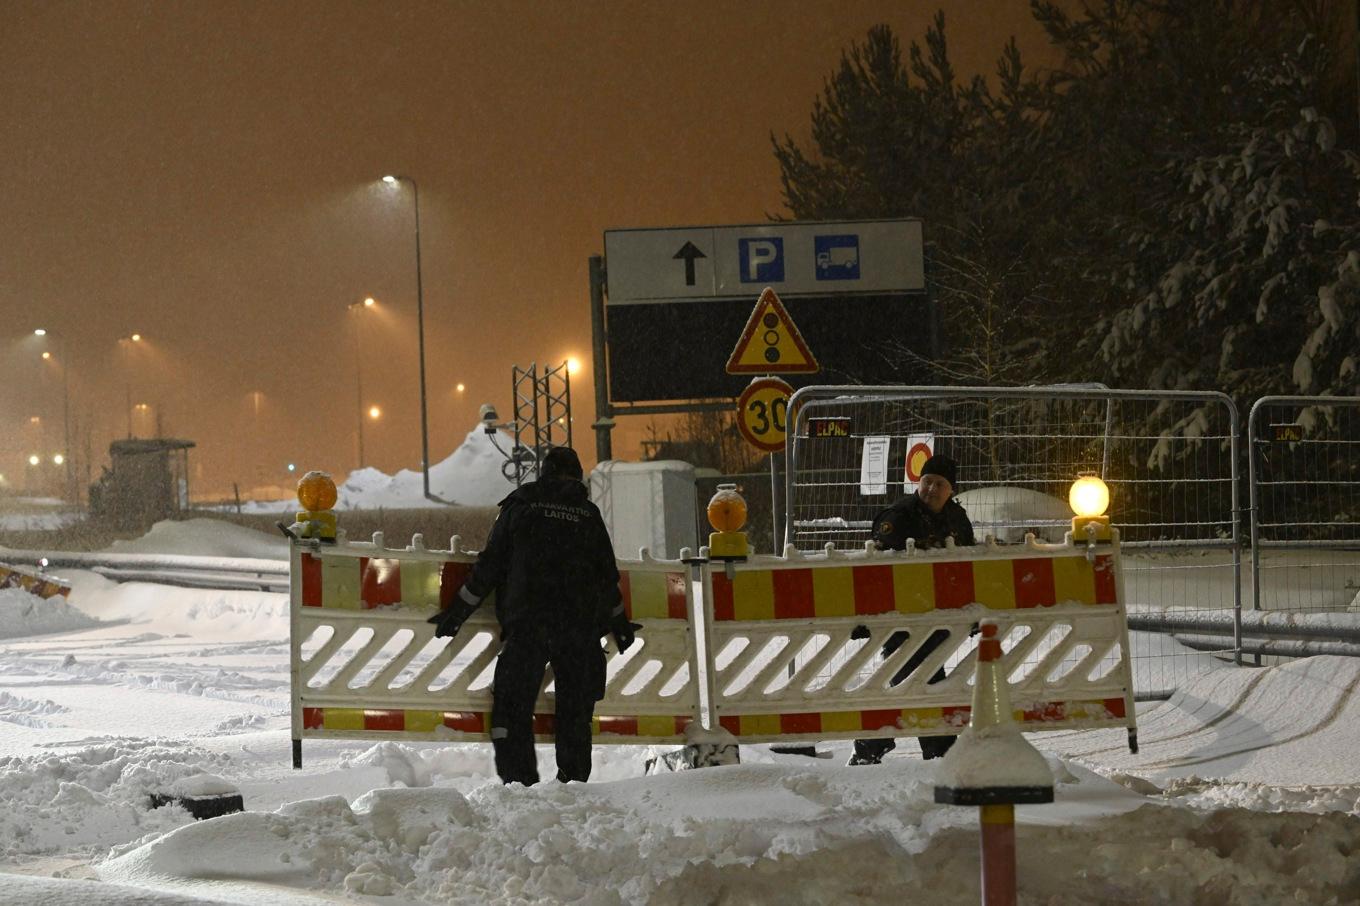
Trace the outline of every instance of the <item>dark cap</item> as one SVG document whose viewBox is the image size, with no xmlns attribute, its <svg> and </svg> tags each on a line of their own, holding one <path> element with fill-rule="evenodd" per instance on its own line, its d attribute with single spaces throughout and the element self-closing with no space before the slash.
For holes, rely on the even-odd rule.
<svg viewBox="0 0 1360 906">
<path fill-rule="evenodd" d="M 583 479 L 583 470 L 579 459 L 575 451 L 568 447 L 554 447 L 544 456 L 539 473 L 541 478 L 569 479 L 579 481 Z"/>
<path fill-rule="evenodd" d="M 934 475 L 942 477 L 948 481 L 952 488 L 957 485 L 956 475 L 957 469 L 954 460 L 947 456 L 936 454 L 927 460 L 921 470 L 921 476 Z"/>
</svg>

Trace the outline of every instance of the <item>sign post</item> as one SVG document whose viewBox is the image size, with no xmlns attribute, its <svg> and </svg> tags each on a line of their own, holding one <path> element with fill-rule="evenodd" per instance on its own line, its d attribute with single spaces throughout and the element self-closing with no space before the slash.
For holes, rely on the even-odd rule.
<svg viewBox="0 0 1360 906">
<path fill-rule="evenodd" d="M 737 400 L 738 429 L 755 448 L 770 453 L 772 535 L 772 545 L 775 555 L 780 552 L 778 458 L 786 446 L 789 399 L 794 389 L 781 378 L 769 376 L 773 373 L 815 373 L 820 369 L 817 360 L 773 289 L 767 286 L 761 294 L 726 365 L 726 372 L 733 374 L 757 373 L 766 376 L 754 378 Z"/>
</svg>

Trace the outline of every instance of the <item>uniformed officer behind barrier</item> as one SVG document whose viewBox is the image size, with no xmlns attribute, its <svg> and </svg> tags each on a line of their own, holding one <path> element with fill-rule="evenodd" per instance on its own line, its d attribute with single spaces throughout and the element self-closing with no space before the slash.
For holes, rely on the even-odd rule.
<svg viewBox="0 0 1360 906">
<path fill-rule="evenodd" d="M 604 696 L 607 661 L 599 640 L 611 632 L 620 652 L 630 647 L 640 626 L 626 619 L 612 545 L 599 511 L 589 498 L 579 458 L 569 447 L 552 448 L 542 460 L 539 479 L 517 489 L 500 502 L 501 510 L 485 546 L 453 604 L 429 621 L 437 624 L 436 636 L 452 637 L 493 589 L 502 642 L 495 671 L 491 733 L 498 775 L 503 782 L 530 785 L 539 781 L 533 733 L 533 708 L 549 663 L 555 678 L 555 731 L 558 780 L 587 780 L 591 772 L 592 721 L 595 702 Z"/>
<path fill-rule="evenodd" d="M 873 538 L 879 548 L 903 551 L 908 540 L 921 549 L 944 547 L 951 539 L 955 545 L 973 545 L 975 541 L 972 524 L 964 509 L 954 498 L 957 470 L 955 462 L 947 456 L 936 455 L 929 458 L 922 468 L 917 491 L 877 514 L 873 521 Z M 933 632 L 891 678 L 890 685 L 896 686 L 920 666 L 950 635 L 948 631 L 941 629 Z M 896 745 L 892 738 L 856 740 L 849 765 L 877 764 Z M 924 759 L 943 757 L 956 739 L 953 735 L 919 737 Z M 909 632 L 899 631 L 891 634 L 881 648 L 885 658 L 899 649 L 909 638 Z M 859 626 L 851 633 L 851 638 L 869 638 L 868 627 Z M 937 683 L 945 678 L 944 669 L 940 667 L 927 683 Z"/>
</svg>

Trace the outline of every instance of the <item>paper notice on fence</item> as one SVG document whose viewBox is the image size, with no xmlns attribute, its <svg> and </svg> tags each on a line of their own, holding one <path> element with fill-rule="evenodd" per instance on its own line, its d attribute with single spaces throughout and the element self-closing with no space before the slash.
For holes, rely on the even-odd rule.
<svg viewBox="0 0 1360 906">
<path fill-rule="evenodd" d="M 888 459 L 890 436 L 870 436 L 864 438 L 862 451 L 860 491 L 862 495 L 881 495 L 887 493 L 888 469 Z"/>
</svg>

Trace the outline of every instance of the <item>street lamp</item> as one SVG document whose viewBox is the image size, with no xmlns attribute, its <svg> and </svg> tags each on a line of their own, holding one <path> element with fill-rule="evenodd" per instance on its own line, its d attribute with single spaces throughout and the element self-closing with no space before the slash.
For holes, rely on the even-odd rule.
<svg viewBox="0 0 1360 906">
<path fill-rule="evenodd" d="M 350 303 L 347 308 L 352 318 L 351 323 L 355 363 L 356 385 L 356 411 L 358 467 L 362 469 L 365 465 L 364 442 L 362 364 L 360 349 L 359 317 L 365 310 L 373 307 L 377 303 L 373 297 L 367 297 L 362 300 Z"/>
<path fill-rule="evenodd" d="M 65 462 L 67 496 L 74 505 L 79 505 L 75 487 L 74 474 L 70 457 L 70 434 L 69 349 L 64 333 L 59 335 L 61 356 L 58 363 L 61 369 L 63 385 L 63 460 L 57 462 L 58 466 Z M 48 337 L 48 330 L 41 328 L 33 330 L 36 337 Z M 43 360 L 50 360 L 51 356 L 50 351 L 44 351 Z"/>
<path fill-rule="evenodd" d="M 130 440 L 133 435 L 133 408 L 131 400 L 131 354 L 132 344 L 142 342 L 142 335 L 137 332 L 117 339 L 119 346 L 124 351 L 125 395 L 125 406 L 127 422 L 127 436 Z"/>
<path fill-rule="evenodd" d="M 421 430 L 421 449 L 423 481 L 423 492 L 426 499 L 437 500 L 430 492 L 428 429 L 426 391 L 426 379 L 421 258 L 420 227 L 418 186 L 415 180 L 407 176 L 397 175 L 387 175 L 382 178 L 384 182 L 394 186 L 403 181 L 409 183 L 412 189 L 414 213 L 416 258 L 419 375 Z"/>
</svg>

